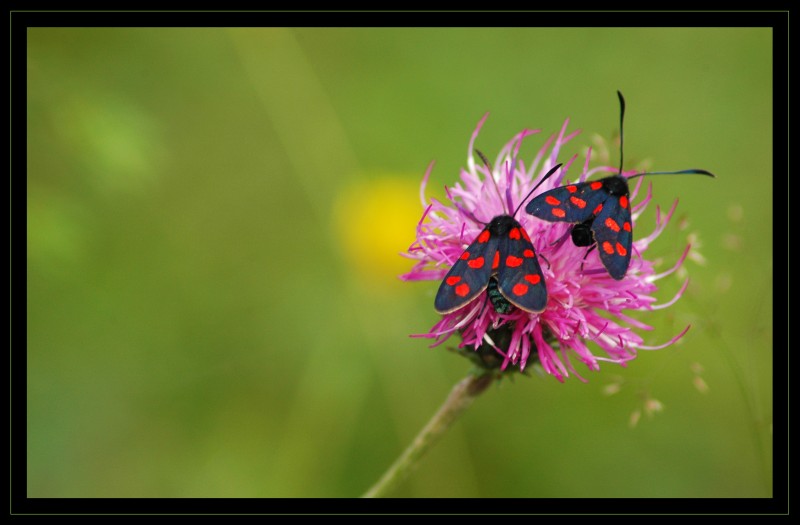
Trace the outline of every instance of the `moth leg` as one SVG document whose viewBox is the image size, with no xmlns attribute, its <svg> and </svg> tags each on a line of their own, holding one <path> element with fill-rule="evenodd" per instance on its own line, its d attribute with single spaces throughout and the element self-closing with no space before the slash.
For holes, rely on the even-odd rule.
<svg viewBox="0 0 800 525">
<path fill-rule="evenodd" d="M 590 246 L 587 250 L 583 258 L 581 265 L 581 272 L 583 272 L 585 260 L 586 260 L 590 252 L 596 248 L 597 244 L 595 243 Z"/>
</svg>

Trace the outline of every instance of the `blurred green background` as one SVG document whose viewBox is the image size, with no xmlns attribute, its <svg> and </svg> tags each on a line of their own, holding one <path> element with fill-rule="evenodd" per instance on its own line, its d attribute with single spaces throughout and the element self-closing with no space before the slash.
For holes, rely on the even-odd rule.
<svg viewBox="0 0 800 525">
<path fill-rule="evenodd" d="M 772 131 L 771 34 L 769 29 L 479 29 L 144 29 L 28 29 L 27 183 L 28 497 L 349 497 L 361 495 L 390 465 L 469 369 L 466 360 L 408 334 L 426 332 L 438 318 L 431 305 L 438 282 L 402 283 L 396 277 L 412 265 L 396 254 L 408 247 L 421 212 L 418 185 L 430 160 L 436 160 L 427 195 L 441 195 L 465 164 L 469 137 L 482 114 L 491 112 L 477 145 L 490 156 L 524 126 L 543 129 L 522 148 L 526 162 L 565 118 L 582 131 L 567 155 L 618 131 L 617 88 L 626 96 L 625 167 L 642 163 L 653 169 L 706 168 L 719 177 L 652 177 L 656 203 L 667 208 L 680 197 L 676 217 L 648 254 L 662 258 L 667 269 L 690 239 L 702 258 L 686 261 L 690 287 L 672 308 L 635 316 L 656 329 L 644 334 L 647 344 L 660 344 L 691 324 L 681 344 L 642 354 L 626 369 L 606 362 L 598 374 L 574 364 L 588 382 L 532 375 L 491 387 L 450 431 L 395 495 L 428 497 L 767 497 L 772 495 Z M 660 281 L 659 302 L 669 301 L 683 280 L 676 276 Z M 639 231 L 651 232 L 655 206 L 651 205 Z M 655 399 L 664 409 L 647 418 Z"/>
</svg>

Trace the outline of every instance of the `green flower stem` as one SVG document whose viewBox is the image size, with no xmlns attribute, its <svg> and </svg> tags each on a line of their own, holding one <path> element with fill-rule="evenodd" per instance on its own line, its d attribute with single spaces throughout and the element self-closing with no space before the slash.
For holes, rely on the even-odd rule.
<svg viewBox="0 0 800 525">
<path fill-rule="evenodd" d="M 490 373 L 470 375 L 455 385 L 445 402 L 420 432 L 409 446 L 387 471 L 362 497 L 367 498 L 384 497 L 395 489 L 413 470 L 421 458 L 438 440 L 466 408 L 492 383 L 497 375 Z"/>
</svg>

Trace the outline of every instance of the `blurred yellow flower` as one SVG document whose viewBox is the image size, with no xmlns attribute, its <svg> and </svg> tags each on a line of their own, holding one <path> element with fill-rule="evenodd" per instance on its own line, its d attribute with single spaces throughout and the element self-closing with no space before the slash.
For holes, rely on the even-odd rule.
<svg viewBox="0 0 800 525">
<path fill-rule="evenodd" d="M 333 209 L 334 236 L 352 273 L 358 280 L 367 282 L 370 286 L 393 287 L 400 282 L 398 275 L 409 270 L 413 262 L 398 255 L 406 251 L 415 238 L 414 224 L 418 222 L 421 216 L 418 178 L 420 174 L 411 174 L 407 177 L 396 174 L 378 174 L 373 176 L 359 177 L 357 181 L 343 188 L 337 196 Z"/>
</svg>

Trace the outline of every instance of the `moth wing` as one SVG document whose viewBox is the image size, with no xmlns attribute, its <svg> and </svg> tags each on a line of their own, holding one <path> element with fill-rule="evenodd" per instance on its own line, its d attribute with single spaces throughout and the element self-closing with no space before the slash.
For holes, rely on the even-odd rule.
<svg viewBox="0 0 800 525">
<path fill-rule="evenodd" d="M 463 253 L 451 268 L 442 281 L 436 295 L 434 303 L 435 310 L 439 313 L 446 314 L 459 309 L 469 303 L 485 289 L 493 272 L 492 267 L 498 244 L 498 239 L 493 237 L 486 227 Z"/>
<path fill-rule="evenodd" d="M 528 312 L 537 313 L 544 311 L 547 301 L 547 293 L 543 274 L 532 244 L 526 232 L 520 225 L 510 231 L 510 233 L 499 240 L 497 251 L 499 255 L 497 274 L 498 286 L 501 293 L 506 300 L 515 306 Z"/>
<path fill-rule="evenodd" d="M 593 222 L 591 228 L 594 236 L 601 261 L 611 276 L 618 281 L 624 278 L 630 263 L 632 244 L 632 230 L 630 205 L 627 201 L 627 195 L 625 201 L 626 206 L 622 206 L 619 198 L 612 197 L 606 200 L 602 209 Z"/>
<path fill-rule="evenodd" d="M 592 181 L 563 186 L 549 190 L 533 198 L 526 206 L 526 212 L 541 219 L 552 222 L 562 222 L 579 223 L 590 219 L 594 214 L 594 210 L 610 196 L 604 189 L 601 181 Z"/>
</svg>

